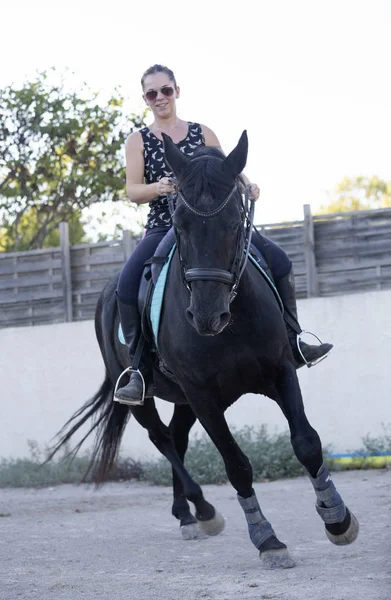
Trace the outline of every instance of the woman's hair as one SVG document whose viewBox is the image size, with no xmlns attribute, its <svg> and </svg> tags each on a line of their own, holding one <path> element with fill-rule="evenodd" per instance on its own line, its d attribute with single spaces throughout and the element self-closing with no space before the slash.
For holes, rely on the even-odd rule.
<svg viewBox="0 0 391 600">
<path fill-rule="evenodd" d="M 142 76 L 141 81 L 142 88 L 144 88 L 144 82 L 146 78 L 150 75 L 157 73 L 163 73 L 167 74 L 174 85 L 174 87 L 177 87 L 177 85 L 175 77 L 173 71 L 171 70 L 167 67 L 159 64 L 155 64 L 146 70 Z"/>
</svg>

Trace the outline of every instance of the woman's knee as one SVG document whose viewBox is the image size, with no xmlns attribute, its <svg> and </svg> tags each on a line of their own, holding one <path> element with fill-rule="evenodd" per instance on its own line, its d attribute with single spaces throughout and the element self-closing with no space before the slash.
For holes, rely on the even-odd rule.
<svg viewBox="0 0 391 600">
<path fill-rule="evenodd" d="M 292 263 L 287 254 L 284 252 L 278 256 L 274 262 L 274 268 L 272 269 L 273 277 L 276 279 L 280 279 L 284 277 L 290 273 L 292 269 Z"/>
<path fill-rule="evenodd" d="M 286 252 L 277 244 L 268 238 L 259 234 L 259 236 L 254 236 L 255 247 L 262 253 L 268 264 L 272 272 L 274 278 L 278 279 L 287 275 L 290 271 L 292 267 L 292 264 L 290 259 Z"/>
</svg>

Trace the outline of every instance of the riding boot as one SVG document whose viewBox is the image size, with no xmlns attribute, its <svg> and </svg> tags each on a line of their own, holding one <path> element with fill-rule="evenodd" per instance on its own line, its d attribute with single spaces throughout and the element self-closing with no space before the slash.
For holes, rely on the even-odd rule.
<svg viewBox="0 0 391 600">
<path fill-rule="evenodd" d="M 129 354 L 130 364 L 132 366 L 137 346 L 141 335 L 142 335 L 140 314 L 137 306 L 132 304 L 125 304 L 117 297 L 117 302 L 121 324 L 126 346 Z M 147 375 L 149 370 L 146 365 L 145 357 L 141 356 L 140 362 L 137 368 L 139 372 L 135 371 L 130 374 L 129 382 L 124 387 L 118 388 L 114 398 L 121 403 L 129 405 L 139 405 L 143 404 L 146 386 Z"/>
<path fill-rule="evenodd" d="M 296 298 L 293 271 L 292 267 L 288 274 L 281 278 L 275 280 L 277 290 L 284 305 L 285 313 L 285 319 L 290 343 L 296 364 L 296 368 L 300 368 L 306 364 L 309 367 L 313 366 L 328 355 L 334 345 L 327 343 L 322 343 L 318 345 L 311 345 L 302 341 L 299 337 L 302 330 L 298 322 Z M 299 343 L 300 349 L 298 348 Z"/>
</svg>

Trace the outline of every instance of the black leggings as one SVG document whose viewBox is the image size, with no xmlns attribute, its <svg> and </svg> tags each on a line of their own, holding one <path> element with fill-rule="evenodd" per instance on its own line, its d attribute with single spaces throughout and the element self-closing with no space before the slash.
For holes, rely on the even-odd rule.
<svg viewBox="0 0 391 600">
<path fill-rule="evenodd" d="M 138 244 L 121 271 L 117 287 L 117 294 L 121 302 L 128 304 L 138 304 L 138 294 L 139 286 L 145 263 L 148 259 L 152 257 L 157 247 L 170 228 L 168 227 L 157 227 L 152 229 L 148 229 L 144 236 Z M 271 240 L 257 233 L 252 236 L 252 243 L 262 254 L 266 258 L 275 280 L 285 276 L 291 270 L 291 261 L 283 249 Z"/>
</svg>

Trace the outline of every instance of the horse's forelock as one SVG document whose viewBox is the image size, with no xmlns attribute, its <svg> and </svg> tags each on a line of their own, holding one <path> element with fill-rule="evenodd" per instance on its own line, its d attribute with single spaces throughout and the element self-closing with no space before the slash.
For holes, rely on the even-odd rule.
<svg viewBox="0 0 391 600">
<path fill-rule="evenodd" d="M 224 167 L 224 155 L 219 149 L 210 147 L 201 147 L 196 151 L 187 165 L 186 174 L 184 178 L 181 182 L 181 187 L 186 195 L 186 188 L 192 188 L 192 192 L 191 197 L 186 196 L 187 201 L 195 207 L 203 206 L 206 201 L 208 203 L 202 209 L 213 211 L 214 207 L 212 200 L 221 201 L 221 194 L 217 193 L 220 188 L 224 196 L 228 193 L 234 182 L 228 175 Z"/>
</svg>

